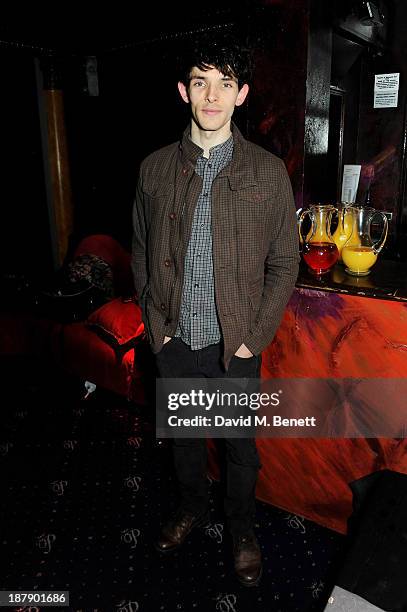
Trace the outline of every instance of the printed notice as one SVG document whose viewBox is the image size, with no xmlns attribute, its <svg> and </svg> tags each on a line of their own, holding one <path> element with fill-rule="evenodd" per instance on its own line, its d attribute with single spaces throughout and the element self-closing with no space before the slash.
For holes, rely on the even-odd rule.
<svg viewBox="0 0 407 612">
<path fill-rule="evenodd" d="M 390 73 L 388 74 L 381 74 L 375 75 L 374 100 L 374 108 L 395 108 L 398 104 L 399 83 L 400 73 Z"/>
<path fill-rule="evenodd" d="M 358 189 L 360 175 L 361 169 L 361 165 L 355 165 L 345 164 L 344 166 L 342 186 L 342 192 L 341 201 L 345 203 L 353 203 L 356 201 L 356 197 Z"/>
</svg>

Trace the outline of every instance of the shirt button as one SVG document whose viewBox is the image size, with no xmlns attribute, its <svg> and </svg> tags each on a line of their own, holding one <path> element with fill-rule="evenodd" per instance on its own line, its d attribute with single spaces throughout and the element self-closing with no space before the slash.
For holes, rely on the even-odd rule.
<svg viewBox="0 0 407 612">
<path fill-rule="evenodd" d="M 197 317 L 197 313 L 193 313 L 193 317 L 196 318 Z"/>
<path fill-rule="evenodd" d="M 167 267 L 170 267 L 171 265 L 171 260 L 167 259 L 164 261 L 164 265 Z"/>
<path fill-rule="evenodd" d="M 161 310 L 164 310 L 162 311 L 166 310 L 166 305 L 163 303 L 161 303 L 160 308 L 161 306 Z"/>
<path fill-rule="evenodd" d="M 169 217 L 172 221 L 173 220 L 176 218 L 176 214 L 173 212 L 172 211 L 169 215 Z"/>
<path fill-rule="evenodd" d="M 205 227 L 205 223 L 201 223 L 201 228 L 204 228 Z"/>
</svg>

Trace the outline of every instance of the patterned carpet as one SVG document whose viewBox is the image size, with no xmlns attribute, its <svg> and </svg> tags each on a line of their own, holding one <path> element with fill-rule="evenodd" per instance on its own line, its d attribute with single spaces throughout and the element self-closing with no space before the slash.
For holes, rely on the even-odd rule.
<svg viewBox="0 0 407 612">
<path fill-rule="evenodd" d="M 65 608 L 37 607 L 3 608 L 23 611 L 54 610 L 120 612 L 204 612 L 317 612 L 324 609 L 345 544 L 344 537 L 304 519 L 259 502 L 257 532 L 264 556 L 264 572 L 260 586 L 250 589 L 241 586 L 234 577 L 229 536 L 224 531 L 218 483 L 212 481 L 210 523 L 194 531 L 180 550 L 167 556 L 157 553 L 152 545 L 160 525 L 176 502 L 169 443 L 156 441 L 149 411 L 99 388 L 84 400 L 83 381 L 73 380 L 55 369 L 52 364 L 37 360 L 14 357 L 2 360 L 3 390 L 0 449 L 2 570 L 0 576 L 0 590 L 66 590 L 70 592 L 70 606 Z"/>
</svg>

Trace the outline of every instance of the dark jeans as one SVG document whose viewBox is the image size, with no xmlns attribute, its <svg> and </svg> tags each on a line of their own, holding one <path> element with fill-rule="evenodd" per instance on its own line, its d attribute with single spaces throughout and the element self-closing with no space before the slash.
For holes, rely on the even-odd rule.
<svg viewBox="0 0 407 612">
<path fill-rule="evenodd" d="M 226 481 L 224 505 L 228 528 L 232 534 L 243 533 L 252 529 L 255 517 L 255 487 L 260 463 L 254 438 L 230 438 L 224 440 L 225 444 L 226 467 L 225 472 Z M 226 373 L 221 361 L 222 351 L 221 344 L 213 345 L 194 351 L 177 337 L 167 342 L 156 356 L 157 365 L 160 376 L 164 378 L 222 378 L 226 376 L 233 378 L 258 378 L 260 373 L 261 356 L 246 358 L 233 357 Z M 181 497 L 181 508 L 197 515 L 205 512 L 208 505 L 207 452 L 206 439 L 200 438 L 195 439 L 175 438 L 173 442 L 173 450 L 174 464 Z"/>
</svg>

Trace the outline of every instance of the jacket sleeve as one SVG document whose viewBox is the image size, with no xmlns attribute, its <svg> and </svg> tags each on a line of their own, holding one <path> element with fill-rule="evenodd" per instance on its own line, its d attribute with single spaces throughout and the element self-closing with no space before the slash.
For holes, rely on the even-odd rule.
<svg viewBox="0 0 407 612">
<path fill-rule="evenodd" d="M 280 160 L 280 171 L 279 184 L 273 204 L 272 214 L 275 221 L 274 229 L 265 263 L 265 271 L 263 293 L 255 326 L 245 339 L 244 343 L 253 354 L 260 354 L 272 340 L 280 323 L 286 306 L 295 286 L 298 274 L 299 262 L 299 244 L 296 213 L 291 183 L 284 163 Z"/>
<path fill-rule="evenodd" d="M 131 264 L 133 273 L 136 292 L 141 308 L 144 309 L 144 299 L 148 284 L 147 242 L 148 222 L 148 197 L 143 191 L 141 173 L 137 185 L 136 194 L 133 209 L 133 229 L 132 252 Z"/>
</svg>

